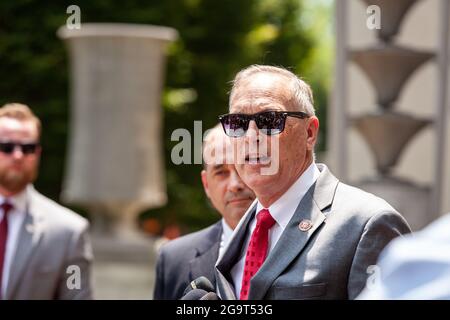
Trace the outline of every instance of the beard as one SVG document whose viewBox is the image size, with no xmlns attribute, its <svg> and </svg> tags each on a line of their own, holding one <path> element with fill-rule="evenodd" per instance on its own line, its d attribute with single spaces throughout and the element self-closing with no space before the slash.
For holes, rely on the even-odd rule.
<svg viewBox="0 0 450 320">
<path fill-rule="evenodd" d="M 0 173 L 0 185 L 4 189 L 14 194 L 19 192 L 25 189 L 28 184 L 34 181 L 37 175 L 37 169 L 29 170 L 20 170 L 22 171 L 16 170 L 7 169 Z"/>
</svg>

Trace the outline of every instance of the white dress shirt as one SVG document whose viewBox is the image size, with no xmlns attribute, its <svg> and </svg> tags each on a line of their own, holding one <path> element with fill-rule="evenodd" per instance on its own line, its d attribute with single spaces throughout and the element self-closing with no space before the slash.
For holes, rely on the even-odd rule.
<svg viewBox="0 0 450 320">
<path fill-rule="evenodd" d="M 221 239 L 219 247 L 219 252 L 218 257 L 219 259 L 222 255 L 229 242 L 230 239 L 233 232 L 233 229 L 227 224 L 223 218 L 222 219 L 221 221 L 222 225 L 222 232 Z"/>
<path fill-rule="evenodd" d="M 27 191 L 25 190 L 20 193 L 12 197 L 6 198 L 0 195 L 0 205 L 7 199 L 13 205 L 13 209 L 8 213 L 8 229 L 6 246 L 4 264 L 3 268 L 2 283 L 2 287 L 0 288 L 2 293 L 2 297 L 6 297 L 6 291 L 13 259 L 15 254 L 20 231 L 24 220 L 26 215 L 27 205 Z M 3 210 L 0 209 L 0 221 L 2 221 L 4 214 Z"/>
<path fill-rule="evenodd" d="M 284 230 L 294 214 L 301 200 L 310 188 L 315 182 L 320 174 L 320 172 L 315 163 L 313 162 L 306 170 L 286 192 L 268 208 L 267 208 L 276 222 L 269 232 L 269 241 L 268 245 L 269 249 L 267 256 L 274 248 Z M 244 271 L 245 260 L 248 244 L 252 233 L 256 226 L 256 219 L 252 219 L 250 223 L 250 233 L 246 235 L 246 240 L 238 262 L 234 266 L 231 271 L 231 275 L 234 283 L 236 297 L 239 298 L 240 294 L 243 273 Z M 264 208 L 258 200 L 256 210 L 256 215 Z"/>
</svg>

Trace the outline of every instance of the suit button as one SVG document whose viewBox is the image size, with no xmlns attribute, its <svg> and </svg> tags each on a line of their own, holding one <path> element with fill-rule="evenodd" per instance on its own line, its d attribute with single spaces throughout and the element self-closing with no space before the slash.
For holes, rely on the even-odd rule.
<svg viewBox="0 0 450 320">
<path fill-rule="evenodd" d="M 303 232 L 305 232 L 311 229 L 313 224 L 312 223 L 310 220 L 304 219 L 306 220 L 302 220 L 299 225 L 299 229 Z"/>
</svg>

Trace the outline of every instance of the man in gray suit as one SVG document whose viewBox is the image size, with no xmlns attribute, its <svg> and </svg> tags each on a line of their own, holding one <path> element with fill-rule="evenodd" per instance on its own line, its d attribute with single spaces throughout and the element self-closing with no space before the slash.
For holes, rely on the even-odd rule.
<svg viewBox="0 0 450 320">
<path fill-rule="evenodd" d="M 0 298 L 9 300 L 84 299 L 91 299 L 90 268 L 92 257 L 92 249 L 87 237 L 88 223 L 84 218 L 50 200 L 37 192 L 31 185 L 37 176 L 41 147 L 39 143 L 41 123 L 28 107 L 22 104 L 12 103 L 0 107 Z"/>
<path fill-rule="evenodd" d="M 450 300 L 450 213 L 448 213 L 418 232 L 392 241 L 382 252 L 376 267 L 372 269 L 372 274 L 368 280 L 366 287 L 357 298 L 361 300 Z"/>
<path fill-rule="evenodd" d="M 217 263 L 216 270 L 219 294 L 223 299 L 354 299 L 360 292 L 366 283 L 368 267 L 375 264 L 379 253 L 393 238 L 410 231 L 406 221 L 385 201 L 373 195 L 340 182 L 325 165 L 314 163 L 314 147 L 317 140 L 319 121 L 314 112 L 312 92 L 308 85 L 288 70 L 269 66 L 252 66 L 237 73 L 230 96 L 230 113 L 220 117 L 225 133 L 233 138 L 239 152 L 236 156 L 236 168 L 243 181 L 256 193 L 257 201 L 246 213 L 235 231 L 227 249 Z"/>
<path fill-rule="evenodd" d="M 222 219 L 213 225 L 201 230 L 184 236 L 169 242 L 161 248 L 158 259 L 156 271 L 156 283 L 154 291 L 154 299 L 176 300 L 182 297 L 183 292 L 190 282 L 201 276 L 205 277 L 215 286 L 214 266 L 220 253 L 227 244 L 232 232 L 247 209 L 251 204 L 255 197 L 254 193 L 242 182 L 233 165 L 232 148 L 229 138 L 225 136 L 220 126 L 216 126 L 205 136 L 203 152 L 204 170 L 200 173 L 205 192 L 215 209 L 222 215 Z"/>
</svg>

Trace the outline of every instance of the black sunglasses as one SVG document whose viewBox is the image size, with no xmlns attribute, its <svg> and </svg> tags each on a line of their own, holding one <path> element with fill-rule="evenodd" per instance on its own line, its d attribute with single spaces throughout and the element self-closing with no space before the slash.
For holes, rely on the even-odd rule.
<svg viewBox="0 0 450 320">
<path fill-rule="evenodd" d="M 267 135 L 275 135 L 280 133 L 284 130 L 286 119 L 289 116 L 303 119 L 311 117 L 303 112 L 296 112 L 264 111 L 254 114 L 227 114 L 219 116 L 220 121 L 226 134 L 231 137 L 240 137 L 244 136 L 249 126 L 250 121 L 254 120 L 259 130 L 260 130 Z"/>
<path fill-rule="evenodd" d="M 39 146 L 39 143 L 24 143 L 24 144 L 16 142 L 0 142 L 0 152 L 7 154 L 12 154 L 14 151 L 16 147 L 20 147 L 23 154 L 26 155 L 37 153 L 36 152 Z"/>
</svg>

